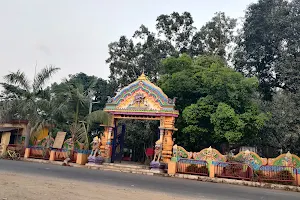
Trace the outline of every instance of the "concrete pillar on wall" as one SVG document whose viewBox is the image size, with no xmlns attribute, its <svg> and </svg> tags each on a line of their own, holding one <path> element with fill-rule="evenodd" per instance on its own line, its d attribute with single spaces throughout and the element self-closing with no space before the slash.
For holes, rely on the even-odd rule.
<svg viewBox="0 0 300 200">
<path fill-rule="evenodd" d="M 112 127 L 109 127 L 108 132 L 107 144 L 110 145 L 111 145 L 111 144 L 112 140 L 111 142 L 112 137 L 113 129 Z"/>
<path fill-rule="evenodd" d="M 88 154 L 79 153 L 78 152 L 77 157 L 76 163 L 80 165 L 85 165 L 87 163 L 88 159 Z"/>
<path fill-rule="evenodd" d="M 21 137 L 21 141 L 23 142 L 20 142 L 24 145 L 25 144 L 26 130 L 26 126 L 22 128 Z"/>
<path fill-rule="evenodd" d="M 300 186 L 300 174 L 297 174 L 296 177 L 296 182 L 297 186 Z"/>
<path fill-rule="evenodd" d="M 30 148 L 26 148 L 25 151 L 24 158 L 29 158 L 30 157 L 30 153 L 31 149 Z"/>
<path fill-rule="evenodd" d="M 160 130 L 160 137 L 159 139 L 162 143 L 163 141 L 164 133 L 164 129 L 162 127 Z"/>
<path fill-rule="evenodd" d="M 104 131 L 103 135 L 100 136 L 101 140 L 101 144 L 100 148 L 101 154 L 102 157 L 106 157 L 106 153 L 105 149 L 108 139 L 109 131 L 109 127 L 105 126 L 104 127 Z"/>
<path fill-rule="evenodd" d="M 56 153 L 53 149 L 52 151 L 51 149 L 50 154 L 49 160 L 51 161 L 55 161 L 55 157 Z"/>
<path fill-rule="evenodd" d="M 169 163 L 172 157 L 172 152 L 174 143 L 172 138 L 173 132 L 173 130 L 166 130 L 165 133 L 163 140 L 163 152 L 162 150 L 163 162 L 165 163 Z"/>
<path fill-rule="evenodd" d="M 215 166 L 210 158 L 209 160 L 207 160 L 209 171 L 209 176 L 210 178 L 214 178 L 215 176 Z"/>
<path fill-rule="evenodd" d="M 111 127 L 109 127 L 108 130 L 108 138 L 105 149 L 106 155 L 105 162 L 109 163 L 111 162 L 112 150 L 112 140 L 111 142 L 113 132 L 113 128 Z"/>
<path fill-rule="evenodd" d="M 175 175 L 176 173 L 176 166 L 177 162 L 171 161 L 168 163 L 168 174 L 171 175 Z"/>
</svg>

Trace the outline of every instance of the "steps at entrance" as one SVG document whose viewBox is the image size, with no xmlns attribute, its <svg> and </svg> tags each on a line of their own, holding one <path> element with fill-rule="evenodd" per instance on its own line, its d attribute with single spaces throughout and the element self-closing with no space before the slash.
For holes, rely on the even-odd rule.
<svg viewBox="0 0 300 200">
<path fill-rule="evenodd" d="M 107 171 L 112 171 L 130 173 L 143 174 L 152 175 L 156 173 L 150 170 L 149 166 L 144 165 L 119 163 L 103 163 L 102 165 L 90 164 L 86 164 L 87 167 L 91 169 L 95 169 Z"/>
<path fill-rule="evenodd" d="M 145 165 L 134 164 L 124 163 L 103 163 L 104 166 L 108 166 L 116 168 L 120 168 L 125 169 L 123 168 L 130 169 L 150 169 L 150 167 Z"/>
<path fill-rule="evenodd" d="M 0 157 L 2 155 L 3 149 L 3 147 L 0 143 Z"/>
</svg>

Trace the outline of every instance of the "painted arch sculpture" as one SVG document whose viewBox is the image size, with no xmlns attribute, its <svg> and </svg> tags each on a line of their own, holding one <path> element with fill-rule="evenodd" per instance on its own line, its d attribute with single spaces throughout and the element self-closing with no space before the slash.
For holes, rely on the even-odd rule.
<svg viewBox="0 0 300 200">
<path fill-rule="evenodd" d="M 149 81 L 143 73 L 136 81 L 127 86 L 120 90 L 116 96 L 112 98 L 110 96 L 108 99 L 105 110 L 113 114 L 120 114 L 129 115 L 127 114 L 146 116 L 169 116 L 178 117 L 178 111 L 174 110 L 175 104 L 175 99 L 169 99 L 165 93 L 158 87 Z"/>
<path fill-rule="evenodd" d="M 172 138 L 173 132 L 177 130 L 174 126 L 175 118 L 178 117 L 179 113 L 175 108 L 175 98 L 171 99 L 158 87 L 149 81 L 144 72 L 137 80 L 120 90 L 115 97 L 109 97 L 104 110 L 112 115 L 114 120 L 111 125 L 106 127 L 104 134 L 101 139 L 103 144 L 101 147 L 103 154 L 108 160 L 111 156 L 111 147 L 112 131 L 113 131 L 115 122 L 119 119 L 155 120 L 160 121 L 160 137 L 156 144 L 156 146 L 162 145 L 162 149 L 161 154 L 163 162 L 168 163 L 172 156 L 172 150 L 174 142 Z"/>
</svg>

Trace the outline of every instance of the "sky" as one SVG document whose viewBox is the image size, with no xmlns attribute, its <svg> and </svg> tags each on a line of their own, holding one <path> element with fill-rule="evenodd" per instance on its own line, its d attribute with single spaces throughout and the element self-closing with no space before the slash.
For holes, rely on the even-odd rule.
<svg viewBox="0 0 300 200">
<path fill-rule="evenodd" d="M 31 80 L 34 76 L 35 72 L 47 65 L 54 65 L 62 69 L 52 78 L 51 82 L 58 82 L 69 75 L 81 72 L 103 78 L 107 79 L 109 75 L 109 66 L 104 62 L 108 57 L 108 44 L 118 40 L 121 35 L 125 35 L 131 37 L 136 30 L 143 24 L 148 27 L 151 31 L 155 31 L 156 18 L 161 14 L 169 14 L 175 11 L 181 13 L 187 11 L 191 13 L 195 21 L 195 25 L 198 29 L 213 17 L 214 13 L 221 11 L 225 12 L 228 16 L 236 18 L 243 18 L 245 10 L 249 4 L 257 1 L 253 0 L 148 0 L 42 0 L 0 0 L 0 82 L 3 82 L 3 76 L 10 72 L 14 72 L 18 70 L 24 71 Z"/>
</svg>

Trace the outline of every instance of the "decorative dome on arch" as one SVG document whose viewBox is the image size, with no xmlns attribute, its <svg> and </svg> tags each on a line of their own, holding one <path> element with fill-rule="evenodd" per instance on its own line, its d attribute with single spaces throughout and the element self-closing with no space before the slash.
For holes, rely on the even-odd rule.
<svg viewBox="0 0 300 200">
<path fill-rule="evenodd" d="M 175 105 L 175 98 L 171 99 L 158 87 L 149 81 L 144 72 L 136 81 L 123 88 L 117 94 L 114 98 L 109 97 L 104 110 L 113 114 L 120 114 L 143 115 L 166 116 L 171 116 L 178 117 L 178 111 L 174 109 Z"/>
</svg>

